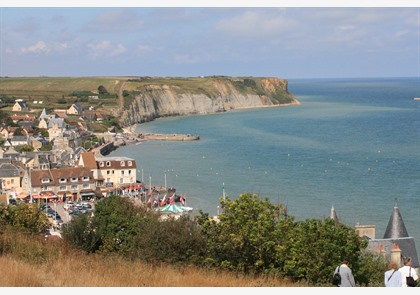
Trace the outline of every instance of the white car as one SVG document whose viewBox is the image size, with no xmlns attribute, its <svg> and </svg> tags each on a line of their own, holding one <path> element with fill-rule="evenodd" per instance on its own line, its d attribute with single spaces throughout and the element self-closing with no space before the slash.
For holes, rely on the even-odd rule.
<svg viewBox="0 0 420 295">
<path fill-rule="evenodd" d="M 74 202 L 69 201 L 71 202 L 66 202 L 63 206 L 63 207 L 65 210 L 69 210 L 69 209 L 74 207 L 75 206 Z"/>
</svg>

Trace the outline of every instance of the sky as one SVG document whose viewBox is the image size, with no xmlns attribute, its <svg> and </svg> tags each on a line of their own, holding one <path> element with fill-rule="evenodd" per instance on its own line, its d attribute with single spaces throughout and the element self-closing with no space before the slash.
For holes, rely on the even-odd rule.
<svg viewBox="0 0 420 295">
<path fill-rule="evenodd" d="M 420 7 L 288 7 L 221 7 L 178 7 L 144 6 L 132 7 L 125 5 L 118 7 L 44 7 L 1 5 L 0 10 L 0 77 L 43 76 L 138 76 L 187 77 L 216 75 L 237 76 L 274 77 L 289 79 L 310 78 L 397 77 L 420 77 Z"/>
</svg>

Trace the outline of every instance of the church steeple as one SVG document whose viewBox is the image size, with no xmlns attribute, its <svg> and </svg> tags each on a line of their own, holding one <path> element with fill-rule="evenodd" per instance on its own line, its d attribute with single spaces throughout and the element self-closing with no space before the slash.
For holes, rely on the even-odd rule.
<svg viewBox="0 0 420 295">
<path fill-rule="evenodd" d="M 409 237 L 409 235 L 407 231 L 399 210 L 397 203 L 397 201 L 395 198 L 395 204 L 384 235 L 383 239 L 396 239 L 400 238 Z"/>
<path fill-rule="evenodd" d="M 330 218 L 334 220 L 335 224 L 337 225 L 339 222 L 336 212 L 334 208 L 334 206 L 331 207 Z"/>
</svg>

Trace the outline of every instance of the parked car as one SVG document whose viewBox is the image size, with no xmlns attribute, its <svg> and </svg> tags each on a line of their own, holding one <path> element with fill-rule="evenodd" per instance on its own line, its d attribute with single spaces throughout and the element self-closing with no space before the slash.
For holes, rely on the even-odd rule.
<svg viewBox="0 0 420 295">
<path fill-rule="evenodd" d="M 75 203 L 71 201 L 67 202 L 63 205 L 63 207 L 66 211 L 67 210 L 68 210 L 72 207 L 74 207 Z"/>
</svg>

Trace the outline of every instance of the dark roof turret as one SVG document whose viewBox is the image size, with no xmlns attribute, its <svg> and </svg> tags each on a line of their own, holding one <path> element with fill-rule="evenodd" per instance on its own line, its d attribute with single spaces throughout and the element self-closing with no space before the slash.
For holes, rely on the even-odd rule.
<svg viewBox="0 0 420 295">
<path fill-rule="evenodd" d="M 397 203 L 395 199 L 395 204 L 390 218 L 384 235 L 383 239 L 395 239 L 400 238 L 409 237 L 409 235 L 406 228 L 400 213 Z"/>
</svg>

